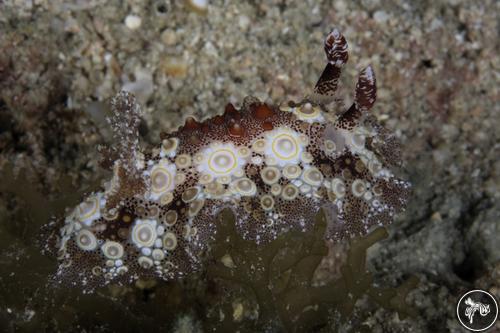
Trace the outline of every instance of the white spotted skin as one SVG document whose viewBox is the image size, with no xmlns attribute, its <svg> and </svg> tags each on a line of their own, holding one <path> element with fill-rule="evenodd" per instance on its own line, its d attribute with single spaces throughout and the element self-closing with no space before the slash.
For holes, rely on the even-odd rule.
<svg viewBox="0 0 500 333">
<path fill-rule="evenodd" d="M 385 209 L 378 196 L 374 201 L 372 191 L 360 190 L 358 183 L 362 180 L 348 181 L 340 172 L 333 177 L 323 174 L 320 168 L 314 165 L 314 155 L 308 151 L 314 151 L 316 142 L 302 132 L 285 125 L 263 133 L 246 146 L 230 142 L 213 142 L 201 147 L 194 154 L 179 153 L 179 142 L 174 138 L 172 148 L 158 153 L 159 159 L 144 161 L 147 168 L 143 171 L 146 187 L 142 200 L 148 205 L 159 205 L 161 211 L 164 203 L 168 208 L 176 201 L 175 196 L 186 192 L 188 184 L 197 191 L 197 195 L 182 197 L 186 204 L 187 213 L 183 215 L 173 210 L 164 210 L 165 222 L 158 216 L 154 219 L 144 216 L 131 222 L 130 235 L 125 242 L 130 244 L 138 251 L 135 259 L 128 254 L 116 255 L 104 252 L 106 246 L 100 248 L 95 244 L 109 244 L 108 240 L 99 237 L 99 233 L 91 233 L 89 227 L 101 217 L 101 210 L 106 201 L 103 193 L 95 194 L 89 198 L 99 205 L 98 210 L 88 209 L 89 215 L 83 215 L 77 210 L 67 217 L 62 245 L 84 233 L 95 235 L 95 239 L 81 238 L 86 244 L 78 244 L 81 251 L 100 253 L 103 262 L 111 260 L 110 265 L 121 269 L 112 271 L 105 264 L 101 268 L 111 280 L 130 273 L 130 268 L 138 264 L 146 271 L 152 270 L 161 277 L 167 279 L 184 274 L 184 272 L 174 272 L 168 258 L 181 251 L 185 251 L 193 264 L 199 262 L 192 250 L 179 248 L 188 244 L 194 248 L 206 248 L 198 240 L 200 235 L 193 231 L 201 216 L 213 216 L 218 212 L 217 203 L 227 204 L 236 211 L 242 211 L 239 207 L 244 199 L 255 198 L 266 219 L 265 227 L 255 234 L 243 232 L 243 237 L 252 239 L 259 243 L 278 237 L 280 233 L 272 230 L 283 221 L 291 221 L 280 205 L 288 203 L 301 205 L 304 200 L 314 203 L 319 208 L 326 197 L 319 192 L 321 188 L 331 193 L 332 203 L 340 212 L 347 198 L 353 196 L 369 203 L 371 208 L 381 212 Z M 346 151 L 359 158 L 374 178 L 391 179 L 392 175 L 365 145 L 366 139 L 376 135 L 367 129 L 358 126 L 353 130 L 336 129 L 335 137 L 341 137 Z M 317 148 L 333 155 L 343 155 L 340 151 L 335 151 L 337 143 L 331 140 L 327 146 L 320 140 Z M 252 166 L 259 168 L 258 176 L 267 189 L 260 187 L 247 172 Z M 300 230 L 307 230 L 307 220 L 302 218 L 298 220 Z M 237 222 L 238 228 L 244 228 L 246 218 L 244 214 Z M 309 126 L 322 123 L 325 118 L 321 115 L 319 122 L 303 120 Z M 172 223 L 171 214 L 177 214 L 176 222 Z M 180 226 L 184 226 L 184 232 L 175 232 Z M 188 177 L 198 181 L 185 183 Z M 162 201 L 166 194 L 170 195 L 170 199 Z M 76 230 L 77 222 L 82 231 Z M 100 227 L 106 229 L 105 223 Z"/>
</svg>

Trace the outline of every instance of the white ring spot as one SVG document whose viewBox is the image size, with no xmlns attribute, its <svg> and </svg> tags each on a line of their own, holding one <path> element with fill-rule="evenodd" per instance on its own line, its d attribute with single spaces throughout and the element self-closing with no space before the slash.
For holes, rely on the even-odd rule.
<svg viewBox="0 0 500 333">
<path fill-rule="evenodd" d="M 294 185 L 292 184 L 288 184 L 283 188 L 282 192 L 282 196 L 285 200 L 289 200 L 289 201 L 293 200 L 298 196 L 299 192 L 298 188 Z"/>
<path fill-rule="evenodd" d="M 177 244 L 177 238 L 175 234 L 171 232 L 168 232 L 164 235 L 163 240 L 163 244 L 164 248 L 170 251 L 174 250 L 176 248 Z"/>
<path fill-rule="evenodd" d="M 85 251 L 90 251 L 94 250 L 97 246 L 97 240 L 95 236 L 91 231 L 86 229 L 82 229 L 77 233 L 76 238 L 76 242 L 79 248 L 80 248 Z"/>
<path fill-rule="evenodd" d="M 156 229 L 156 224 L 157 224 L 155 220 L 140 220 L 138 219 L 132 230 L 132 240 L 136 245 L 136 246 L 140 248 L 145 247 L 151 247 L 154 243 L 157 236 Z"/>
<path fill-rule="evenodd" d="M 154 170 L 153 171 L 151 175 L 152 183 L 152 188 L 154 192 L 163 192 L 167 190 L 169 188 L 172 181 L 172 177 L 168 170 L 164 168 L 159 167 Z"/>
<path fill-rule="evenodd" d="M 153 265 L 153 260 L 151 258 L 142 256 L 138 258 L 138 262 L 141 267 L 145 269 L 148 269 L 152 267 Z"/>
<path fill-rule="evenodd" d="M 113 241 L 107 241 L 102 245 L 101 249 L 104 255 L 109 259 L 115 260 L 116 259 L 120 259 L 123 255 L 124 251 L 123 247 L 120 243 Z"/>
<path fill-rule="evenodd" d="M 246 196 L 251 196 L 255 195 L 256 191 L 256 186 L 254 182 L 248 178 L 237 179 L 234 183 L 233 182 L 235 190 L 241 195 Z"/>
<path fill-rule="evenodd" d="M 273 140 L 272 145 L 272 150 L 275 155 L 279 158 L 283 160 L 289 160 L 295 158 L 298 154 L 299 151 L 297 142 L 291 135 L 287 134 L 280 134 Z"/>
<path fill-rule="evenodd" d="M 352 184 L 351 188 L 354 196 L 359 197 L 360 197 L 365 193 L 367 189 L 366 184 L 367 186 L 366 182 L 360 179 L 356 179 Z"/>
<path fill-rule="evenodd" d="M 331 182 L 331 189 L 337 198 L 341 198 L 345 196 L 346 188 L 344 183 L 343 180 L 342 180 L 338 178 L 334 178 Z"/>
<path fill-rule="evenodd" d="M 228 149 L 220 149 L 211 154 L 209 158 L 208 165 L 211 171 L 217 174 L 222 175 L 230 173 L 237 166 L 236 157 L 232 151 Z"/>
</svg>

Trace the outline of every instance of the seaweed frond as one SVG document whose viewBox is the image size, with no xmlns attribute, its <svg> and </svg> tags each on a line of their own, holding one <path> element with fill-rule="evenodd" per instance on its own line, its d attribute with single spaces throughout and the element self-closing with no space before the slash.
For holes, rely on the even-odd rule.
<svg viewBox="0 0 500 333">
<path fill-rule="evenodd" d="M 211 300 L 211 309 L 208 322 L 210 326 L 225 330 L 275 328 L 291 332 L 301 332 L 314 331 L 327 325 L 329 316 L 339 314 L 342 320 L 348 320 L 358 299 L 365 295 L 384 308 L 398 312 L 401 319 L 409 315 L 414 316 L 416 311 L 405 302 L 408 292 L 415 288 L 418 280 L 412 276 L 397 288 L 374 288 L 372 275 L 366 268 L 366 252 L 369 247 L 387 237 L 387 230 L 381 226 L 364 237 L 357 237 L 350 240 L 346 261 L 341 268 L 342 276 L 338 279 L 319 286 L 313 284 L 313 276 L 327 250 L 324 238 L 327 222 L 324 213 L 318 214 L 314 228 L 307 232 L 291 231 L 264 245 L 244 240 L 236 231 L 233 217 L 230 211 L 224 211 L 219 218 L 217 236 L 210 254 L 213 261 L 208 265 L 207 274 L 219 288 L 225 289 L 224 299 L 218 298 Z M 242 321 L 241 316 L 255 319 Z"/>
</svg>

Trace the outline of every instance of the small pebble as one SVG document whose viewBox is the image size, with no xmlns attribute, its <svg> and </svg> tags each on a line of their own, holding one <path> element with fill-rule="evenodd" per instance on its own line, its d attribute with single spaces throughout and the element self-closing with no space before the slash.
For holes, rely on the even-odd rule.
<svg viewBox="0 0 500 333">
<path fill-rule="evenodd" d="M 208 8 L 208 0 L 186 0 L 188 7 L 198 14 L 205 14 Z"/>
<path fill-rule="evenodd" d="M 141 25 L 142 21 L 140 17 L 136 15 L 128 15 L 125 19 L 125 24 L 129 29 L 134 30 L 138 29 Z"/>
<path fill-rule="evenodd" d="M 162 42 L 166 45 L 169 46 L 175 45 L 177 41 L 177 37 L 175 33 L 172 29 L 166 29 L 166 30 L 162 32 L 161 37 Z"/>
<path fill-rule="evenodd" d="M 441 212 L 434 212 L 431 216 L 431 220 L 435 222 L 440 222 L 442 221 L 442 217 L 440 213 Z"/>
<path fill-rule="evenodd" d="M 239 27 L 243 30 L 247 30 L 250 24 L 251 23 L 249 17 L 245 15 L 240 15 L 238 18 L 238 23 Z"/>
<path fill-rule="evenodd" d="M 162 62 L 160 66 L 165 74 L 169 76 L 176 77 L 185 77 L 187 73 L 188 67 L 188 66 L 185 60 L 179 57 L 166 57 Z"/>
<path fill-rule="evenodd" d="M 233 303 L 233 320 L 237 322 L 240 322 L 243 318 L 244 311 L 244 307 L 242 303 L 240 302 L 236 303 Z"/>
<path fill-rule="evenodd" d="M 389 19 L 389 16 L 385 11 L 379 10 L 375 12 L 373 16 L 374 20 L 379 23 L 383 23 Z"/>
<path fill-rule="evenodd" d="M 229 254 L 226 254 L 220 259 L 224 266 L 228 267 L 229 268 L 235 268 L 236 266 L 232 258 Z"/>
</svg>

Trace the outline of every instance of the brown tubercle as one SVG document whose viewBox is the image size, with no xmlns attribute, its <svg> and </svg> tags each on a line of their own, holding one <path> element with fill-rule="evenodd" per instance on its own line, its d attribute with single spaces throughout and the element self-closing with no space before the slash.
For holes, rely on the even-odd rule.
<svg viewBox="0 0 500 333">
<path fill-rule="evenodd" d="M 272 123 L 268 121 L 262 123 L 262 128 L 266 131 L 274 130 L 273 129 L 274 127 Z"/>
<path fill-rule="evenodd" d="M 228 125 L 228 130 L 231 136 L 237 137 L 241 137 L 245 135 L 245 131 L 243 127 L 237 122 L 233 122 Z"/>
<path fill-rule="evenodd" d="M 273 116 L 274 112 L 273 111 L 266 103 L 262 103 L 254 108 L 254 114 L 255 118 L 261 120 L 265 120 L 270 117 Z"/>
<path fill-rule="evenodd" d="M 224 119 L 225 117 L 226 121 L 236 120 L 240 120 L 241 118 L 241 116 L 232 103 L 228 103 L 225 108 L 224 115 Z"/>
<path fill-rule="evenodd" d="M 200 124 L 195 118 L 190 116 L 191 117 L 187 117 L 185 121 L 184 129 L 189 130 L 195 130 L 200 128 Z"/>
</svg>

